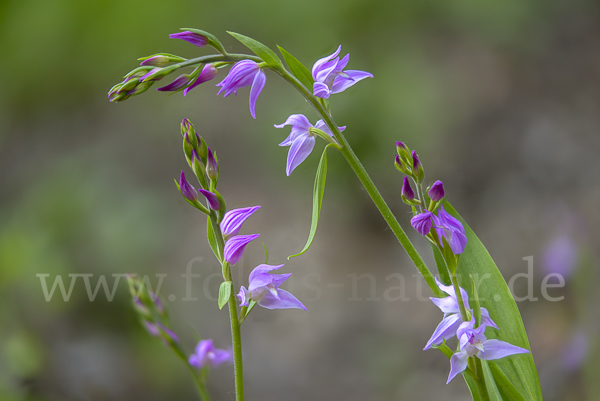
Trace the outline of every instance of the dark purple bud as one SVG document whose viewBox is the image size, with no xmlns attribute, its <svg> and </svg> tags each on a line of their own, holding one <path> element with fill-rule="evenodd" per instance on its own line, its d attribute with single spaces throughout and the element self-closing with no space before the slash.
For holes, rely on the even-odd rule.
<svg viewBox="0 0 600 401">
<path fill-rule="evenodd" d="M 171 61 L 168 57 L 160 55 L 156 55 L 158 56 L 153 56 L 144 60 L 140 63 L 140 65 L 145 66 L 154 66 L 161 67 L 166 65 Z"/>
<path fill-rule="evenodd" d="M 203 194 L 206 198 L 208 202 L 210 208 L 214 210 L 219 210 L 220 208 L 220 203 L 216 195 L 213 193 L 209 191 L 203 189 L 199 189 L 198 191 Z"/>
<path fill-rule="evenodd" d="M 410 149 L 402 142 L 398 141 L 396 143 L 397 152 L 400 157 L 405 161 L 410 161 L 411 159 Z"/>
<path fill-rule="evenodd" d="M 174 39 L 179 39 L 184 40 L 194 45 L 200 47 L 205 47 L 208 43 L 208 39 L 206 36 L 193 32 L 189 31 L 186 31 L 168 35 L 170 36 L 168 37 Z"/>
<path fill-rule="evenodd" d="M 402 196 L 407 200 L 411 201 L 415 198 L 415 194 L 410 184 L 409 179 L 408 177 L 404 177 L 403 184 L 401 192 Z"/>
<path fill-rule="evenodd" d="M 212 180 L 216 179 L 218 176 L 218 165 L 213 153 L 210 149 L 211 148 L 207 148 L 207 154 L 208 152 L 206 171 L 208 177 Z"/>
<path fill-rule="evenodd" d="M 438 180 L 433 184 L 428 193 L 430 197 L 432 202 L 437 202 L 444 198 L 445 194 L 444 187 L 442 182 Z"/>
<path fill-rule="evenodd" d="M 412 166 L 413 173 L 418 182 L 422 181 L 424 177 L 424 172 L 423 167 L 418 157 L 417 153 L 416 153 L 413 149 L 412 154 L 413 168 Z"/>
<path fill-rule="evenodd" d="M 405 174 L 409 174 L 410 172 L 407 167 L 406 163 L 399 157 L 401 156 L 396 155 L 395 157 L 395 161 L 394 163 L 396 168 L 400 171 Z"/>
<path fill-rule="evenodd" d="M 194 81 L 191 85 L 184 90 L 184 96 L 186 96 L 189 91 L 195 87 L 203 83 L 207 82 L 211 80 L 215 77 L 217 73 L 217 69 L 211 64 L 206 64 L 199 75 Z"/>
<path fill-rule="evenodd" d="M 156 89 L 159 91 L 177 91 L 184 88 L 189 84 L 190 80 L 190 76 L 187 74 L 182 74 L 174 80 L 174 81 L 167 85 Z"/>
<path fill-rule="evenodd" d="M 181 171 L 180 180 L 180 191 L 182 195 L 183 196 L 187 199 L 192 202 L 195 202 L 198 198 L 198 193 L 196 189 L 186 180 L 184 171 Z"/>
</svg>

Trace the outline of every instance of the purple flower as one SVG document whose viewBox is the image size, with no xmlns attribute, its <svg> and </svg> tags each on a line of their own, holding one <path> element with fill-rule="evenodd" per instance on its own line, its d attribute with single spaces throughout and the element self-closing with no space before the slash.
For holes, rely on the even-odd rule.
<svg viewBox="0 0 600 401">
<path fill-rule="evenodd" d="M 208 152 L 207 159 L 206 173 L 209 178 L 212 179 L 216 179 L 218 176 L 218 165 L 216 160 L 212 151 L 208 147 L 207 152 Z"/>
<path fill-rule="evenodd" d="M 248 289 L 242 286 L 238 295 L 242 306 L 248 306 L 250 299 L 254 301 L 260 306 L 267 309 L 285 309 L 294 308 L 308 310 L 295 296 L 288 292 L 278 288 L 293 274 L 270 274 L 271 271 L 279 269 L 285 265 L 270 265 L 262 264 L 253 269 L 249 277 L 249 285 Z"/>
<path fill-rule="evenodd" d="M 470 322 L 463 322 L 457 330 L 457 334 L 460 344 L 460 352 L 455 353 L 450 359 L 451 369 L 448 379 L 447 384 L 457 375 L 462 372 L 467 368 L 469 357 L 477 357 L 483 360 L 493 360 L 516 354 L 525 353 L 530 353 L 526 349 L 512 345 L 506 342 L 493 339 L 488 341 L 484 333 L 486 326 L 482 324 L 479 328 L 474 328 L 475 321 L 474 316 Z"/>
<path fill-rule="evenodd" d="M 314 147 L 315 143 L 315 135 L 310 132 L 310 128 L 315 128 L 320 130 L 331 136 L 331 132 L 324 122 L 320 120 L 313 126 L 309 121 L 307 117 L 301 114 L 293 114 L 282 124 L 274 126 L 277 128 L 282 128 L 287 125 L 292 125 L 291 134 L 278 146 L 290 146 L 287 162 L 286 173 L 289 176 L 296 167 L 306 159 Z M 345 130 L 345 127 L 338 127 L 340 131 Z"/>
<path fill-rule="evenodd" d="M 339 93 L 350 87 L 361 80 L 370 77 L 374 76 L 368 72 L 351 70 L 343 71 L 349 60 L 349 53 L 340 60 L 338 56 L 341 50 L 341 44 L 334 53 L 317 61 L 313 66 L 312 71 L 312 76 L 315 81 L 313 85 L 314 95 L 327 100 L 331 94 Z"/>
<path fill-rule="evenodd" d="M 260 234 L 254 234 L 250 235 L 238 235 L 231 238 L 226 242 L 224 249 L 225 260 L 231 265 L 235 265 L 240 259 L 243 254 L 245 248 L 248 243 L 260 236 Z"/>
<path fill-rule="evenodd" d="M 192 202 L 195 202 L 198 198 L 198 193 L 197 191 L 186 179 L 184 171 L 181 171 L 179 186 L 180 184 L 180 191 L 182 195 L 183 196 L 187 199 Z"/>
<path fill-rule="evenodd" d="M 194 354 L 190 355 L 188 361 L 190 365 L 196 368 L 209 367 L 216 367 L 226 362 L 231 362 L 232 358 L 232 353 L 228 350 L 215 348 L 212 339 L 202 340 L 197 344 Z"/>
<path fill-rule="evenodd" d="M 243 60 L 238 62 L 233 66 L 225 79 L 216 85 L 221 87 L 218 94 L 224 92 L 224 98 L 232 94 L 237 95 L 237 90 L 247 86 L 251 86 L 249 101 L 250 111 L 253 118 L 255 118 L 255 107 L 257 99 L 266 82 L 266 76 L 262 70 L 256 62 L 249 60 Z"/>
<path fill-rule="evenodd" d="M 425 212 L 418 214 L 411 219 L 411 224 L 415 230 L 419 232 L 423 236 L 427 235 L 430 231 L 432 224 L 432 219 L 434 216 L 433 212 L 425 211 Z"/>
<path fill-rule="evenodd" d="M 206 36 L 196 33 L 189 31 L 185 31 L 177 33 L 171 34 L 170 33 L 169 38 L 176 39 L 181 39 L 186 41 L 194 45 L 199 47 L 203 47 L 208 44 L 208 40 Z"/>
<path fill-rule="evenodd" d="M 415 198 L 415 194 L 410 184 L 409 179 L 408 177 L 404 177 L 403 184 L 401 192 L 402 196 L 409 201 L 414 199 Z"/>
<path fill-rule="evenodd" d="M 424 177 L 424 170 L 422 164 L 419 159 L 417 154 L 413 149 L 412 153 L 412 157 L 413 161 L 412 171 L 418 182 L 422 181 Z"/>
<path fill-rule="evenodd" d="M 444 187 L 442 182 L 438 180 L 431 187 L 428 193 L 430 197 L 433 202 L 437 202 L 444 198 L 445 194 Z"/>
<path fill-rule="evenodd" d="M 443 298 L 438 298 L 430 297 L 431 301 L 444 313 L 444 318 L 436 328 L 433 334 L 426 344 L 424 350 L 428 349 L 433 345 L 441 345 L 444 339 L 448 340 L 457 334 L 457 330 L 462 322 L 456 293 L 453 286 L 444 286 L 436 277 L 436 283 L 441 290 L 450 296 Z M 498 329 L 497 325 L 491 319 L 486 308 L 481 308 L 481 325 L 492 327 Z M 467 292 L 462 288 L 460 288 L 465 310 L 470 311 Z"/>
<path fill-rule="evenodd" d="M 167 85 L 156 89 L 159 91 L 177 91 L 187 86 L 190 81 L 190 76 L 187 74 L 183 74 L 179 76 L 174 80 L 174 81 Z"/>
<path fill-rule="evenodd" d="M 207 190 L 202 189 L 198 189 L 198 191 L 204 195 L 208 202 L 210 208 L 214 210 L 219 210 L 220 208 L 220 203 L 217 196 L 213 193 Z"/>
<path fill-rule="evenodd" d="M 212 64 L 205 64 L 201 72 L 191 85 L 184 90 L 183 94 L 186 96 L 189 91 L 199 85 L 205 82 L 212 80 L 216 75 L 218 71 Z"/>
<path fill-rule="evenodd" d="M 466 246 L 467 240 L 464 228 L 461 222 L 446 212 L 442 205 L 440 209 L 437 216 L 433 215 L 434 226 L 441 242 L 442 235 L 449 244 L 453 253 L 456 255 L 463 253 Z"/>
<path fill-rule="evenodd" d="M 226 239 L 234 236 L 238 234 L 244 222 L 255 212 L 262 206 L 258 206 L 236 209 L 226 212 L 220 224 L 221 231 L 223 235 Z"/>
</svg>

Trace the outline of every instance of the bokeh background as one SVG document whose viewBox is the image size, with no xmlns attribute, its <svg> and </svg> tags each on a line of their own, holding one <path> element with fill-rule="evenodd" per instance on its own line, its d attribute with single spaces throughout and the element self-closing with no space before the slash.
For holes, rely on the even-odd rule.
<svg viewBox="0 0 600 401">
<path fill-rule="evenodd" d="M 316 152 L 288 178 L 284 171 L 287 149 L 276 146 L 288 133 L 272 127 L 293 113 L 315 114 L 296 93 L 272 73 L 258 102 L 256 121 L 249 116 L 246 89 L 236 98 L 217 98 L 213 82 L 194 89 L 186 98 L 151 91 L 120 104 L 109 104 L 105 92 L 136 64 L 136 58 L 162 51 L 193 57 L 205 51 L 167 37 L 186 25 L 216 33 L 230 50 L 245 50 L 225 30 L 251 35 L 270 46 L 281 45 L 309 66 L 341 44 L 351 55 L 350 68 L 370 71 L 376 76 L 331 99 L 336 121 L 347 126 L 347 136 L 404 226 L 408 227 L 409 210 L 400 202 L 401 175 L 393 168 L 394 140 L 403 140 L 420 153 L 429 180 L 443 179 L 450 200 L 483 240 L 506 278 L 528 269 L 523 257 L 534 256 L 533 294 L 540 300 L 519 302 L 547 400 L 600 400 L 598 333 L 598 239 L 600 192 L 600 4 L 594 0 L 414 1 L 263 1 L 3 0 L 0 4 L 0 178 L 0 400 L 195 400 L 193 385 L 181 362 L 138 324 L 124 280 L 118 286 L 112 303 L 102 293 L 91 303 L 79 278 L 67 303 L 57 294 L 47 303 L 37 274 L 49 274 L 48 280 L 75 273 L 106 275 L 133 272 L 143 275 L 167 274 L 160 294 L 177 296 L 170 305 L 172 326 L 191 352 L 197 335 L 213 339 L 220 348 L 230 344 L 227 314 L 206 297 L 217 292 L 219 267 L 212 259 L 204 235 L 204 219 L 181 199 L 172 181 L 184 166 L 178 124 L 188 116 L 220 156 L 222 192 L 232 208 L 257 204 L 264 206 L 245 226 L 245 233 L 260 232 L 274 262 L 286 263 L 285 271 L 295 273 L 288 286 L 307 304 L 309 312 L 255 310 L 243 327 L 248 400 L 395 400 L 468 399 L 468 392 L 462 379 L 444 385 L 449 368 L 446 358 L 436 351 L 420 351 L 441 317 L 438 308 L 417 298 L 423 283 L 412 276 L 416 272 L 342 158 L 331 151 L 326 193 L 316 242 L 306 255 L 287 261 L 286 257 L 302 248 L 309 230 L 313 179 L 320 152 Z M 209 384 L 215 400 L 232 400 L 232 367 L 214 370 Z M 567 285 L 549 292 L 561 302 L 548 302 L 541 297 L 541 281 L 551 271 L 565 275 Z M 408 301 L 385 301 L 386 291 L 398 282 L 385 279 L 395 272 L 406 276 Z M 261 245 L 256 242 L 236 268 L 241 278 L 265 259 Z M 181 277 L 190 261 L 203 259 L 192 268 L 203 277 L 194 281 L 195 302 L 182 302 L 186 283 Z M 351 275 L 373 274 L 376 291 L 362 278 L 354 294 Z M 527 293 L 527 280 L 518 279 L 514 290 L 520 297 Z M 425 241 L 413 236 L 420 249 L 429 254 Z"/>
</svg>

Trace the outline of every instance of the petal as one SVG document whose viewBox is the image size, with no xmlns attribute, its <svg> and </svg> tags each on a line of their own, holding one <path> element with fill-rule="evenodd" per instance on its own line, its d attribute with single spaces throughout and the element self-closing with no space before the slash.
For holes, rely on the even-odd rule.
<svg viewBox="0 0 600 401">
<path fill-rule="evenodd" d="M 481 326 L 485 326 L 492 327 L 492 328 L 499 329 L 495 322 L 490 318 L 489 313 L 486 308 L 481 308 Z"/>
<path fill-rule="evenodd" d="M 226 242 L 224 252 L 225 256 L 225 260 L 231 265 L 235 265 L 240 259 L 243 254 L 246 245 L 253 240 L 259 237 L 261 234 L 254 234 L 250 235 L 241 235 L 235 236 L 231 238 Z"/>
<path fill-rule="evenodd" d="M 220 365 L 226 362 L 230 362 L 232 358 L 232 354 L 228 351 L 223 349 L 215 349 L 213 352 L 213 356 L 211 359 L 211 366 L 215 367 Z"/>
<path fill-rule="evenodd" d="M 259 275 L 264 274 L 270 272 L 274 270 L 277 270 L 284 266 L 284 264 L 278 265 L 274 265 L 262 264 L 257 266 L 256 266 L 252 271 L 249 276 L 249 281 L 251 282 Z"/>
<path fill-rule="evenodd" d="M 198 357 L 197 358 L 196 354 L 191 354 L 188 360 L 188 363 L 192 366 L 196 368 L 201 368 L 202 366 L 202 364 Z"/>
<path fill-rule="evenodd" d="M 326 84 L 319 82 L 315 82 L 313 85 L 313 95 L 320 98 L 327 99 L 329 98 L 330 94 L 331 93 L 329 88 Z"/>
<path fill-rule="evenodd" d="M 322 82 L 328 84 L 329 78 L 333 72 L 337 70 L 336 69 L 339 59 L 337 57 L 330 61 L 329 61 L 321 66 L 314 76 L 315 82 Z"/>
<path fill-rule="evenodd" d="M 349 61 L 349 54 L 347 54 L 337 63 L 336 70 L 337 71 L 342 71 L 347 65 Z"/>
<path fill-rule="evenodd" d="M 302 114 L 291 114 L 284 123 L 277 125 L 273 125 L 277 128 L 283 128 L 288 125 L 292 125 L 294 127 L 298 127 L 304 130 L 308 131 L 312 126 L 312 125 L 306 116 Z"/>
<path fill-rule="evenodd" d="M 287 176 L 289 176 L 297 166 L 305 160 L 311 152 L 314 147 L 315 141 L 315 137 L 311 135 L 299 135 L 293 142 L 289 150 L 287 162 L 286 171 Z"/>
<path fill-rule="evenodd" d="M 293 273 L 281 274 L 271 274 L 265 273 L 256 275 L 250 280 L 248 291 L 253 293 L 260 289 L 259 292 L 263 292 L 264 288 L 269 287 L 268 290 L 272 291 L 271 287 L 277 288 L 290 277 Z"/>
<path fill-rule="evenodd" d="M 253 118 L 255 118 L 255 107 L 258 97 L 265 85 L 266 81 L 266 77 L 265 73 L 260 69 L 255 76 L 252 85 L 250 93 L 249 101 L 250 111 Z"/>
<path fill-rule="evenodd" d="M 252 214 L 258 210 L 261 206 L 257 205 L 257 206 L 235 209 L 229 211 L 224 215 L 223 219 L 220 224 L 221 231 L 225 237 L 233 236 L 238 234 L 243 224 Z"/>
<path fill-rule="evenodd" d="M 358 82 L 366 78 L 371 78 L 374 76 L 368 72 L 353 70 L 343 72 L 348 76 L 348 78 L 338 75 L 335 79 L 331 88 L 331 94 L 339 93 L 343 91 L 352 86 Z"/>
<path fill-rule="evenodd" d="M 257 304 L 264 308 L 269 309 L 286 309 L 295 308 L 299 309 L 308 310 L 295 296 L 288 292 L 284 290 L 279 289 L 278 294 L 280 298 L 279 300 L 275 299 L 271 293 L 267 292 L 262 299 L 257 302 Z"/>
<path fill-rule="evenodd" d="M 336 57 L 337 57 L 341 50 L 341 44 L 336 51 L 332 54 L 321 59 L 315 62 L 312 69 L 312 73 L 313 79 L 317 80 L 316 77 L 317 73 L 322 69 L 324 64 L 325 64 L 330 60 Z"/>
<path fill-rule="evenodd" d="M 249 294 L 247 289 L 243 286 L 241 286 L 239 293 L 236 295 L 240 301 L 240 306 L 249 306 Z"/>
<path fill-rule="evenodd" d="M 203 67 L 202 71 L 193 83 L 183 91 L 185 97 L 189 91 L 197 86 L 201 84 L 209 81 L 213 79 L 216 75 L 218 71 L 212 64 L 207 64 Z"/>
<path fill-rule="evenodd" d="M 430 348 L 432 344 L 438 345 L 442 343 L 444 339 L 449 339 L 456 335 L 456 332 L 461 323 L 461 319 L 459 314 L 452 314 L 444 318 L 439 324 L 436 328 L 433 334 L 427 343 L 424 349 L 425 350 Z"/>
<path fill-rule="evenodd" d="M 462 372 L 467 368 L 468 362 L 468 354 L 464 352 L 460 352 L 453 354 L 450 360 L 451 365 L 451 369 L 446 385 L 457 375 Z"/>
<path fill-rule="evenodd" d="M 467 238 L 465 234 L 459 231 L 453 231 L 451 240 L 450 241 L 450 246 L 452 250 L 452 252 L 456 255 L 463 253 L 466 246 L 467 240 Z"/>
<path fill-rule="evenodd" d="M 330 129 L 329 128 L 325 123 L 323 120 L 319 120 L 315 125 L 315 128 L 319 129 L 325 132 L 331 136 L 333 136 Z M 346 128 L 346 126 L 337 127 L 340 132 L 343 132 Z"/>
<path fill-rule="evenodd" d="M 433 213 L 428 211 L 418 214 L 411 219 L 411 224 L 415 230 L 424 236 L 429 233 L 432 225 L 432 219 Z"/>
<path fill-rule="evenodd" d="M 456 299 L 450 296 L 443 298 L 438 298 L 430 297 L 430 300 L 444 313 L 459 313 L 459 308 Z"/>
<path fill-rule="evenodd" d="M 510 355 L 524 353 L 529 353 L 529 351 L 523 348 L 515 346 L 503 341 L 493 339 L 483 342 L 484 352 L 478 354 L 479 359 L 490 360 L 499 359 Z"/>
<path fill-rule="evenodd" d="M 209 191 L 200 188 L 198 190 L 201 194 L 205 196 L 208 202 L 210 208 L 214 210 L 219 210 L 220 208 L 220 203 L 216 195 L 213 193 Z"/>
</svg>

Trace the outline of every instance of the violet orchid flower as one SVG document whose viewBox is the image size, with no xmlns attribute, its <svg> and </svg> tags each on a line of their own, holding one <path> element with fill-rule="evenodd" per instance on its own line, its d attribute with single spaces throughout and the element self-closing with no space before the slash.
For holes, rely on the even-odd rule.
<svg viewBox="0 0 600 401">
<path fill-rule="evenodd" d="M 254 301 L 260 306 L 267 309 L 287 309 L 294 308 L 306 310 L 308 309 L 293 295 L 287 291 L 278 288 L 293 274 L 292 273 L 282 274 L 270 274 L 269 272 L 279 269 L 285 265 L 272 265 L 262 264 L 253 269 L 249 277 L 249 286 L 247 290 L 243 285 L 237 295 L 240 300 L 241 306 L 249 306 L 250 299 Z"/>
<path fill-rule="evenodd" d="M 209 207 L 214 210 L 219 210 L 220 208 L 220 202 L 218 199 L 217 195 L 207 190 L 202 189 L 198 189 L 199 192 L 207 199 Z"/>
<path fill-rule="evenodd" d="M 201 84 L 209 81 L 213 79 L 216 75 L 218 71 L 212 64 L 205 64 L 200 74 L 189 87 L 185 88 L 182 95 L 186 96 L 188 92 L 197 86 Z"/>
<path fill-rule="evenodd" d="M 431 301 L 445 314 L 443 319 L 436 328 L 433 334 L 426 344 L 424 350 L 430 349 L 432 345 L 439 345 L 443 343 L 444 339 L 447 340 L 455 336 L 462 322 L 460 312 L 457 296 L 453 286 L 445 286 L 436 278 L 436 283 L 441 290 L 450 296 L 443 298 L 438 298 L 430 297 Z M 492 321 L 486 308 L 481 308 L 481 325 L 498 329 L 497 325 Z M 469 306 L 467 292 L 462 288 L 460 288 L 465 310 L 472 312 Z"/>
<path fill-rule="evenodd" d="M 206 340 L 201 340 L 197 345 L 194 354 L 190 355 L 188 361 L 190 365 L 196 368 L 211 367 L 216 367 L 226 362 L 232 362 L 232 355 L 231 351 L 223 349 L 218 349 L 214 347 L 212 338 Z"/>
<path fill-rule="evenodd" d="M 182 195 L 183 196 L 187 199 L 192 202 L 195 202 L 198 198 L 198 192 L 186 179 L 184 171 L 182 171 L 181 170 L 179 186 L 180 184 L 180 191 Z"/>
<path fill-rule="evenodd" d="M 247 244 L 260 236 L 260 234 L 252 234 L 250 235 L 238 235 L 231 238 L 226 242 L 224 249 L 224 255 L 225 261 L 231 265 L 235 265 L 241 258 Z"/>
<path fill-rule="evenodd" d="M 434 226 L 437 232 L 438 238 L 441 240 L 443 236 L 451 247 L 452 252 L 456 255 L 463 253 L 466 246 L 467 240 L 464 227 L 460 221 L 449 214 L 441 205 L 437 216 L 433 215 Z"/>
<path fill-rule="evenodd" d="M 460 344 L 460 352 L 455 353 L 450 359 L 451 369 L 448 379 L 447 384 L 457 375 L 467 369 L 469 357 L 476 357 L 483 360 L 493 360 L 516 354 L 529 353 L 526 349 L 496 339 L 488 340 L 484 334 L 486 327 L 483 323 L 480 327 L 474 329 L 475 321 L 474 317 L 468 322 L 463 322 L 457 330 L 457 334 Z"/>
<path fill-rule="evenodd" d="M 159 91 L 177 91 L 187 86 L 190 81 L 190 76 L 187 74 L 183 74 L 179 76 L 174 80 L 174 81 L 167 85 L 156 89 Z"/>
<path fill-rule="evenodd" d="M 237 90 L 247 86 L 251 86 L 249 101 L 250 111 L 253 118 L 255 118 L 255 107 L 258 97 L 265 85 L 266 81 L 266 76 L 257 62 L 249 60 L 243 60 L 234 64 L 226 78 L 215 86 L 221 86 L 221 88 L 217 94 L 224 92 L 224 98 L 232 94 L 237 95 Z"/>
<path fill-rule="evenodd" d="M 262 206 L 257 206 L 235 209 L 228 211 L 224 216 L 220 224 L 221 232 L 225 239 L 235 236 L 238 234 L 244 222 L 255 212 Z"/>
<path fill-rule="evenodd" d="M 301 114 L 292 114 L 283 124 L 275 125 L 275 128 L 282 128 L 288 125 L 292 125 L 291 134 L 278 146 L 290 146 L 286 168 L 286 173 L 288 177 L 296 167 L 305 160 L 312 151 L 315 144 L 315 135 L 310 132 L 311 127 L 324 132 L 330 136 L 334 136 L 324 122 L 320 120 L 313 126 L 309 121 L 307 117 Z M 339 131 L 344 131 L 346 127 L 338 127 Z"/>
<path fill-rule="evenodd" d="M 366 78 L 371 78 L 374 76 L 368 72 L 353 70 L 343 71 L 349 60 L 349 53 L 340 60 L 338 56 L 341 50 L 341 44 L 334 53 L 315 62 L 312 69 L 312 76 L 315 81 L 313 85 L 313 95 L 327 100 L 331 94 L 339 93 L 350 87 L 359 81 Z"/>
</svg>

